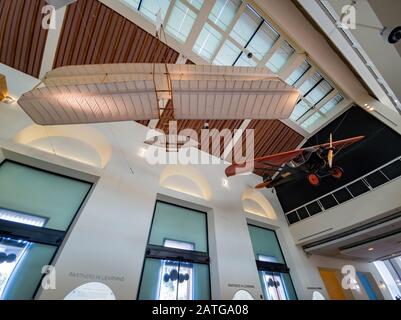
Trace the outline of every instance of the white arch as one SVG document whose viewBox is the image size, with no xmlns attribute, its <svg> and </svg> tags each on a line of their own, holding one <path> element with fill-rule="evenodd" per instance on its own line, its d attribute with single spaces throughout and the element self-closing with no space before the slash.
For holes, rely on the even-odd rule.
<svg viewBox="0 0 401 320">
<path fill-rule="evenodd" d="M 209 184 L 206 179 L 198 169 L 193 166 L 187 165 L 168 165 L 161 174 L 160 178 L 159 185 L 166 188 L 184 193 L 207 200 L 210 200 L 212 196 L 212 192 Z"/>
<path fill-rule="evenodd" d="M 242 195 L 243 210 L 250 213 L 266 217 L 272 220 L 277 220 L 277 216 L 273 208 L 270 203 L 263 194 L 256 190 L 252 188 L 247 188 Z"/>
<path fill-rule="evenodd" d="M 112 290 L 108 286 L 103 283 L 97 282 L 90 282 L 82 285 L 76 288 L 69 293 L 65 296 L 64 300 L 117 300 Z"/>
<path fill-rule="evenodd" d="M 57 154 L 63 157 L 71 159 L 99 167 L 104 168 L 110 160 L 112 152 L 112 147 L 104 135 L 94 128 L 83 126 L 71 126 L 67 125 L 59 126 L 47 126 L 45 127 L 33 124 L 21 130 L 14 138 L 14 142 L 35 147 L 45 151 L 53 153 L 53 148 L 56 149 Z M 47 141 L 51 138 L 51 146 Z"/>
</svg>

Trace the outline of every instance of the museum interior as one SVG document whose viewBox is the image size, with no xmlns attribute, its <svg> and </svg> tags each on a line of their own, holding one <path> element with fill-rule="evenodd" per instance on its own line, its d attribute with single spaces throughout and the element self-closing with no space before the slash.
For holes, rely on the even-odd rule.
<svg viewBox="0 0 401 320">
<path fill-rule="evenodd" d="M 401 1 L 381 0 L 0 0 L 0 300 L 401 300 Z"/>
</svg>

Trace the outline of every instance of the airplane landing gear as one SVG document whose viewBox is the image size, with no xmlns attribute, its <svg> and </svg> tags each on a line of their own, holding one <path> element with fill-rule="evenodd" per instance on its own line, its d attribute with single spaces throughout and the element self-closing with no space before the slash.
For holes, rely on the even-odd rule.
<svg viewBox="0 0 401 320">
<path fill-rule="evenodd" d="M 320 179 L 317 174 L 313 173 L 309 173 L 311 174 L 308 174 L 307 178 L 309 183 L 313 186 L 318 186 L 320 183 Z"/>
<path fill-rule="evenodd" d="M 343 175 L 344 172 L 342 168 L 338 167 L 334 167 L 332 168 L 330 173 L 333 178 L 337 179 L 341 179 Z"/>
</svg>

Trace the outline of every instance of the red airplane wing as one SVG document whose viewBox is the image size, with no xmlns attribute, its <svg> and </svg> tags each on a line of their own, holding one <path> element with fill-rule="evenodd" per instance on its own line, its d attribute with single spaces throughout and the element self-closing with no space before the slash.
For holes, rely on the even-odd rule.
<svg viewBox="0 0 401 320">
<path fill-rule="evenodd" d="M 304 148 L 267 156 L 254 159 L 238 164 L 235 163 L 226 168 L 225 172 L 227 177 L 235 175 L 244 173 L 248 173 L 258 169 L 265 170 L 274 170 L 286 163 L 287 163 L 304 153 L 308 153 L 315 152 L 320 148 L 329 148 L 331 143 L 326 143 L 322 144 Z M 359 136 L 351 138 L 332 142 L 332 146 L 335 150 L 337 152 L 363 139 L 365 136 Z"/>
</svg>

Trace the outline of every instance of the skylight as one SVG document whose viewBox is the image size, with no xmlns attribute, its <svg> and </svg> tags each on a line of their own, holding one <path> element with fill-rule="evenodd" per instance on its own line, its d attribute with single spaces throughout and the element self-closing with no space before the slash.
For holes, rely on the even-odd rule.
<svg viewBox="0 0 401 320">
<path fill-rule="evenodd" d="M 237 59 L 241 52 L 241 49 L 240 49 L 229 40 L 226 40 L 217 55 L 213 62 L 214 64 L 221 65 L 233 65 L 233 64 Z"/>
<path fill-rule="evenodd" d="M 294 122 L 306 130 L 315 130 L 317 122 L 322 122 L 329 119 L 326 115 L 345 98 L 338 91 L 305 56 L 304 61 L 288 70 L 289 61 L 295 56 L 297 47 L 292 45 L 289 39 L 277 30 L 272 22 L 250 5 L 247 1 L 239 0 L 214 0 L 211 10 L 208 2 L 204 0 L 120 0 L 139 12 L 154 23 L 156 22 L 156 15 L 160 9 L 164 25 L 167 33 L 183 44 L 178 48 L 174 48 L 186 56 L 197 55 L 209 63 L 230 66 L 244 66 L 259 67 L 264 65 L 272 72 L 281 76 L 288 75 L 285 80 L 288 84 L 299 88 L 301 96 L 290 118 Z M 195 32 L 195 39 L 189 36 L 191 32 Z"/>
<path fill-rule="evenodd" d="M 302 115 L 306 113 L 310 108 L 310 107 L 306 101 L 302 100 L 300 100 L 295 107 L 293 112 L 290 117 L 291 120 L 295 122 L 300 118 L 302 117 Z"/>
<path fill-rule="evenodd" d="M 234 65 L 237 66 L 253 67 L 257 65 L 255 61 L 251 58 L 248 58 L 245 53 L 241 53 L 241 54 L 235 62 Z"/>
<path fill-rule="evenodd" d="M 169 33 L 180 41 L 185 42 L 189 34 L 196 19 L 197 15 L 181 2 L 182 1 L 177 0 L 172 10 L 169 20 L 167 24 L 166 29 Z"/>
<path fill-rule="evenodd" d="M 226 31 L 228 27 L 234 18 L 241 4 L 241 0 L 217 0 L 209 15 L 209 19 L 215 24 L 223 30 Z"/>
<path fill-rule="evenodd" d="M 294 70 L 286 80 L 286 81 L 289 85 L 293 85 L 304 76 L 304 75 L 311 67 L 311 65 L 305 60 L 298 68 Z"/>
<path fill-rule="evenodd" d="M 262 60 L 262 59 L 268 52 L 272 47 L 279 37 L 280 35 L 266 22 L 264 22 L 255 34 L 249 43 L 247 48 L 258 60 Z"/>
<path fill-rule="evenodd" d="M 198 37 L 195 43 L 193 50 L 194 52 L 202 57 L 206 60 L 210 62 L 210 59 L 214 56 L 215 52 L 218 48 L 221 41 L 223 37 L 222 34 L 215 29 L 210 25 L 206 23 L 203 28 Z"/>
<path fill-rule="evenodd" d="M 314 73 L 314 74 L 303 82 L 299 88 L 300 91 L 302 95 L 304 95 L 308 93 L 322 78 L 322 76 L 317 72 Z"/>
<path fill-rule="evenodd" d="M 281 47 L 275 52 L 266 65 L 271 71 L 276 72 L 274 73 L 279 72 L 289 59 L 295 51 L 293 47 L 286 41 L 284 41 Z"/>
<path fill-rule="evenodd" d="M 333 90 L 332 86 L 327 82 L 327 80 L 322 79 L 305 97 L 312 106 L 314 106 L 317 104 Z"/>
<path fill-rule="evenodd" d="M 155 22 L 156 20 L 156 16 L 160 9 L 161 14 L 161 18 L 164 19 L 166 15 L 167 10 L 170 4 L 170 0 L 165 0 L 161 1 L 157 0 L 144 0 L 140 1 L 134 0 L 124 0 L 129 3 L 131 2 L 136 3 L 137 3 L 138 9 L 141 12 L 148 18 L 152 21 Z"/>
<path fill-rule="evenodd" d="M 231 37 L 235 40 L 241 45 L 245 47 L 251 39 L 252 37 L 259 27 L 263 20 L 250 6 L 247 6 L 246 11 L 241 15 L 230 34 Z"/>
<path fill-rule="evenodd" d="M 320 108 L 319 111 L 324 114 L 328 113 L 330 111 L 336 106 L 344 99 L 342 95 L 338 94 L 337 95 Z"/>
</svg>

